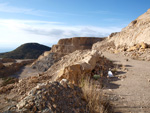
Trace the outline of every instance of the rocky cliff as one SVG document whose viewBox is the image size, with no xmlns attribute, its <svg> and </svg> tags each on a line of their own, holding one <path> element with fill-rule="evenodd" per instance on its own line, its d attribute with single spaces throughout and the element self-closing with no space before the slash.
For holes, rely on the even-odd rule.
<svg viewBox="0 0 150 113">
<path fill-rule="evenodd" d="M 62 56 L 64 56 L 77 50 L 91 49 L 93 44 L 99 41 L 101 41 L 105 38 L 101 38 L 87 37 L 76 37 L 72 38 L 60 39 L 58 42 L 58 44 L 52 46 L 52 47 L 51 51 L 48 51 L 43 54 L 39 57 L 37 61 L 35 61 L 32 65 L 32 67 L 38 69 L 40 71 L 45 71 L 52 65 L 56 62 L 60 60 Z"/>
<path fill-rule="evenodd" d="M 129 47 L 134 45 L 137 44 L 144 42 L 145 43 L 150 44 L 150 10 L 149 8 L 147 12 L 140 16 L 129 24 L 127 27 L 123 28 L 121 32 L 116 33 L 112 33 L 106 40 L 107 44 L 111 42 L 113 42 L 116 47 L 116 48 L 123 47 Z M 101 46 L 102 43 L 97 43 L 99 44 L 95 44 L 93 48 L 99 46 Z"/>
<path fill-rule="evenodd" d="M 112 36 L 108 37 L 111 39 L 108 41 L 114 41 L 114 42 L 116 46 L 116 47 L 123 46 L 134 46 L 132 45 L 137 44 L 143 42 L 149 44 L 150 44 L 150 10 L 149 8 L 147 12 L 140 16 L 135 20 L 131 22 L 128 26 L 123 29 L 122 30 L 122 31 L 116 34 L 111 37 Z"/>
<path fill-rule="evenodd" d="M 113 33 L 103 41 L 95 43 L 92 48 L 92 49 L 97 50 L 102 50 L 107 51 L 107 50 L 113 53 L 117 53 L 121 52 L 122 53 L 126 56 L 128 56 L 135 59 L 142 60 L 150 60 L 150 54 L 149 56 L 150 50 L 150 9 L 148 9 L 148 11 L 142 15 L 140 16 L 135 20 L 130 23 L 127 27 L 123 28 L 121 32 L 115 33 Z"/>
<path fill-rule="evenodd" d="M 93 44 L 99 41 L 100 41 L 104 40 L 101 38 L 87 37 L 73 37 L 75 38 L 61 39 L 59 40 L 57 45 L 53 45 L 52 50 L 50 51 L 55 52 L 57 52 L 65 54 L 71 53 L 75 51 L 76 50 L 78 50 L 91 49 Z"/>
</svg>

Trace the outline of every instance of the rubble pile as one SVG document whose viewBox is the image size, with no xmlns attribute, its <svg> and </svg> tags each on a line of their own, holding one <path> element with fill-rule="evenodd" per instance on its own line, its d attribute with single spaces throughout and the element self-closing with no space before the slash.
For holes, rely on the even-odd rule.
<svg viewBox="0 0 150 113">
<path fill-rule="evenodd" d="M 89 113 L 89 111 L 87 107 L 86 106 L 87 104 L 84 99 L 83 96 L 82 90 L 78 87 L 73 85 L 74 84 L 69 84 L 65 82 L 60 83 L 58 82 L 47 82 L 45 83 L 39 84 L 28 93 L 16 106 L 11 108 L 10 111 L 22 112 L 45 113 Z"/>
</svg>

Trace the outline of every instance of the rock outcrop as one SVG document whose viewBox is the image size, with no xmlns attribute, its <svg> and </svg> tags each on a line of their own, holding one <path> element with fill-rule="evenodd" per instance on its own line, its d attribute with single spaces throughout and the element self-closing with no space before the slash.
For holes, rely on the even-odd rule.
<svg viewBox="0 0 150 113">
<path fill-rule="evenodd" d="M 147 12 L 140 16 L 135 20 L 130 23 L 127 27 L 123 28 L 121 32 L 113 33 L 107 38 L 103 41 L 95 43 L 92 48 L 92 49 L 96 50 L 100 50 L 107 51 L 107 50 L 112 53 L 118 53 L 122 52 L 125 55 L 135 59 L 144 60 L 150 60 L 150 55 L 149 57 L 150 49 L 150 8 Z"/>
<path fill-rule="evenodd" d="M 122 31 L 111 37 L 109 41 L 114 41 L 114 44 L 117 46 L 115 47 L 124 46 L 128 46 L 126 47 L 133 46 L 135 44 L 141 43 L 143 42 L 149 44 L 150 44 L 150 8 L 147 12 L 140 16 L 135 20 L 131 22 L 128 26 L 123 29 L 122 30 Z"/>
<path fill-rule="evenodd" d="M 51 51 L 48 51 L 46 52 L 38 58 L 38 60 L 33 63 L 32 66 L 34 68 L 38 69 L 39 71 L 43 71 L 43 72 L 49 69 L 49 67 L 50 67 L 56 62 L 60 60 L 62 56 L 64 56 L 77 50 L 91 49 L 93 44 L 99 41 L 101 41 L 104 39 L 102 38 L 86 37 L 74 37 L 76 38 L 60 39 L 58 43 L 58 44 L 52 46 L 52 47 Z"/>
<path fill-rule="evenodd" d="M 148 9 L 148 11 L 142 15 L 140 16 L 135 20 L 130 23 L 127 27 L 123 28 L 121 32 L 115 33 L 113 33 L 104 41 L 108 43 L 113 42 L 116 48 L 123 47 L 125 46 L 126 47 L 134 46 L 135 44 L 142 43 L 142 42 L 145 43 L 150 44 L 150 9 Z M 96 43 L 98 44 L 95 44 L 93 48 L 96 48 L 97 46 L 101 46 L 101 43 Z"/>
<path fill-rule="evenodd" d="M 68 80 L 73 84 L 78 84 L 82 78 L 87 77 L 85 76 L 90 76 L 90 77 L 96 74 L 103 76 L 107 76 L 108 68 L 113 67 L 112 62 L 103 57 L 101 57 L 101 53 L 95 50 L 79 50 L 62 57 L 62 59 L 49 68 L 49 69 L 46 73 L 45 71 L 45 75 L 51 75 L 53 80 L 55 81 L 59 81 L 63 79 L 67 79 Z"/>
</svg>

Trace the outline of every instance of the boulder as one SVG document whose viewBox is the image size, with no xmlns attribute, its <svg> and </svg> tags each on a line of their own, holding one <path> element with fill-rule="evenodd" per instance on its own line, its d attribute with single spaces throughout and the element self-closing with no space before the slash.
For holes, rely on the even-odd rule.
<svg viewBox="0 0 150 113">
<path fill-rule="evenodd" d="M 70 81 L 73 84 L 78 84 L 82 78 L 87 77 L 87 76 L 90 77 L 94 75 L 95 74 L 100 74 L 108 76 L 106 74 L 108 70 L 112 65 L 112 63 L 105 58 L 103 57 L 101 57 L 101 53 L 95 50 L 89 51 L 91 50 L 79 50 L 62 57 L 62 59 L 53 65 L 45 73 L 45 75 L 52 76 L 52 80 L 57 81 L 61 81 L 62 79 L 66 79 Z"/>
<path fill-rule="evenodd" d="M 145 43 L 143 42 L 139 45 L 141 45 L 141 49 L 145 49 L 149 46 Z"/>
<path fill-rule="evenodd" d="M 129 52 L 134 51 L 138 49 L 136 46 L 134 46 L 130 47 L 127 51 Z"/>
<path fill-rule="evenodd" d="M 102 41 L 103 39 L 103 38 L 87 37 L 76 37 L 72 38 L 60 39 L 58 42 L 58 44 L 52 46 L 52 47 L 51 51 L 47 51 L 38 58 L 31 66 L 31 67 L 43 72 L 49 69 L 53 64 L 61 59 L 61 57 L 62 57 L 77 50 L 80 50 L 91 49 L 93 44 L 99 41 Z"/>
<path fill-rule="evenodd" d="M 63 65 L 57 72 L 55 79 L 57 82 L 57 80 L 60 81 L 61 79 L 65 79 L 69 80 L 72 84 L 78 84 L 79 80 L 84 76 L 90 74 L 91 74 L 92 71 L 95 67 L 99 57 L 100 57 L 100 54 L 96 51 L 93 50 L 92 52 L 90 51 L 86 51 L 88 52 L 83 55 L 81 55 L 82 53 L 77 52 L 79 51 L 74 52 L 76 53 L 76 56 L 72 55 L 74 56 L 70 56 L 72 57 L 67 60 L 71 61 L 69 60 L 73 58 L 76 59 L 75 62 L 64 62 L 66 63 L 68 64 L 62 64 L 60 60 L 59 65 Z M 49 71 L 54 68 L 50 68 L 47 73 L 51 73 Z M 78 59 L 78 57 L 81 57 L 81 59 Z"/>
</svg>

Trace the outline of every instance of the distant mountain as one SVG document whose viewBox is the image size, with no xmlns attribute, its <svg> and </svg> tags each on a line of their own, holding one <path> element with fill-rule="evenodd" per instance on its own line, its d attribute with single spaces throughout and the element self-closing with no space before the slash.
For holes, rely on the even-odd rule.
<svg viewBox="0 0 150 113">
<path fill-rule="evenodd" d="M 14 50 L 10 52 L 2 53 L 0 53 L 0 58 L 6 58 L 21 59 L 35 59 L 39 57 L 39 55 L 40 55 L 45 51 L 50 51 L 51 48 L 37 43 L 28 43 L 24 44 L 20 46 Z"/>
</svg>

